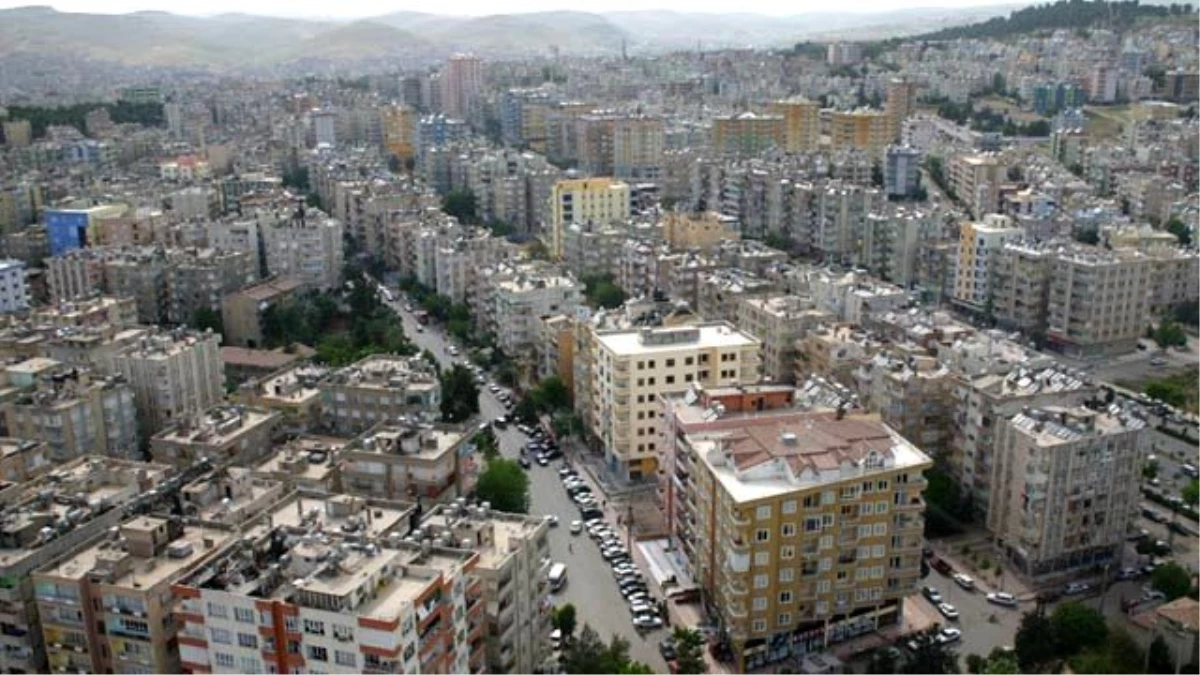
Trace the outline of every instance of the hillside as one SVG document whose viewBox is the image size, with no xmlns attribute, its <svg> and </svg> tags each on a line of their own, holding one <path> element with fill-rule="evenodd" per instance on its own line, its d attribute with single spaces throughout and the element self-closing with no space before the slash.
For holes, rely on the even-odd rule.
<svg viewBox="0 0 1200 675">
<path fill-rule="evenodd" d="M 1190 5 L 1149 5 L 1130 0 L 1118 2 L 1105 2 L 1101 0 L 1061 0 L 1053 4 L 1032 6 L 1017 10 L 1006 17 L 997 17 L 975 24 L 948 28 L 915 36 L 911 39 L 935 41 L 961 39 L 1000 39 L 1041 30 L 1076 29 L 1105 26 L 1116 28 L 1131 26 L 1141 18 L 1165 18 L 1171 16 L 1183 16 L 1193 11 Z"/>
</svg>

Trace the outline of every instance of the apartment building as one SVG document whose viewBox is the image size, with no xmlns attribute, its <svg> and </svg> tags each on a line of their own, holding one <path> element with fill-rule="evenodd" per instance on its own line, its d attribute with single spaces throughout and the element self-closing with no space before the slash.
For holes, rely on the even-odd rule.
<svg viewBox="0 0 1200 675">
<path fill-rule="evenodd" d="M 54 462 L 66 462 L 85 455 L 92 455 L 131 460 L 140 458 L 140 439 L 134 390 L 120 377 L 98 377 L 88 370 L 68 369 L 58 364 L 53 375 L 37 378 L 27 389 L 8 399 L 2 406 L 5 426 L 9 434 L 19 438 L 36 440 L 46 444 L 48 458 Z M 14 383 L 10 367 L 9 382 Z"/>
<path fill-rule="evenodd" d="M 375 355 L 330 373 L 319 384 L 322 393 L 321 406 L 326 426 L 343 433 L 360 433 L 386 420 L 393 420 L 401 415 L 438 411 L 441 403 L 440 381 L 432 365 L 422 357 L 399 357 L 384 355 Z"/>
<path fill-rule="evenodd" d="M 996 213 L 999 209 L 999 189 L 1006 177 L 1006 169 L 995 154 L 960 154 L 950 158 L 948 169 L 948 186 L 957 198 L 962 201 L 977 220 L 984 219 L 987 214 Z"/>
<path fill-rule="evenodd" d="M 175 261 L 167 267 L 166 280 L 168 295 L 165 311 L 166 322 L 178 325 L 193 325 L 199 312 L 221 313 L 222 299 L 226 294 L 258 281 L 259 261 L 247 252 L 239 251 L 219 251 L 215 249 L 201 249 L 193 251 L 181 260 Z"/>
<path fill-rule="evenodd" d="M 538 363 L 537 376 L 539 380 L 553 376 L 559 377 L 569 390 L 574 392 L 574 372 L 575 318 L 564 314 L 550 314 L 538 318 Z"/>
<path fill-rule="evenodd" d="M 819 102 L 800 97 L 774 102 L 770 107 L 770 113 L 783 117 L 784 133 L 784 148 L 787 153 L 803 153 L 814 152 L 819 149 L 820 135 L 820 106 Z"/>
<path fill-rule="evenodd" d="M 407 105 L 393 105 L 381 108 L 379 112 L 383 142 L 383 146 L 391 155 L 403 162 L 415 158 L 417 119 L 417 113 Z"/>
<path fill-rule="evenodd" d="M 746 298 L 771 296 L 781 289 L 774 281 L 762 278 L 741 268 L 733 267 L 718 270 L 701 275 L 697 281 L 697 298 L 696 312 L 707 320 L 718 321 L 736 322 L 740 313 L 742 303 Z"/>
<path fill-rule="evenodd" d="M 633 480 L 653 476 L 657 470 L 658 418 L 657 397 L 662 394 L 685 391 L 693 382 L 710 387 L 756 383 L 761 378 L 760 341 L 725 321 L 675 328 L 646 328 L 597 332 L 593 338 L 590 376 L 593 432 L 602 441 L 609 470 Z"/>
<path fill-rule="evenodd" d="M 606 224 L 615 223 L 624 223 L 630 218 L 631 200 L 629 184 L 612 178 L 565 179 L 556 182 L 551 192 L 551 213 L 549 249 L 556 258 L 563 257 L 563 246 L 564 230 L 569 224 L 580 223 Z"/>
<path fill-rule="evenodd" d="M 1115 407 L 1100 413 L 1087 408 L 1048 406 L 1026 409 L 997 425 L 995 461 L 990 472 L 992 486 L 987 524 L 1016 570 L 1031 577 L 1041 577 L 1121 562 L 1129 525 L 1137 520 L 1140 504 L 1141 469 L 1151 434 L 1145 421 Z"/>
<path fill-rule="evenodd" d="M 551 560 L 548 542 L 548 523 L 543 516 L 510 514 L 468 505 L 461 499 L 452 504 L 435 506 L 421 522 L 420 535 L 447 544 L 460 541 L 460 547 L 475 551 L 479 557 L 471 576 L 480 581 L 489 634 L 496 637 L 487 646 L 488 671 L 495 673 L 530 673 L 541 669 L 551 653 L 547 637 L 551 631 L 550 591 L 547 576 Z"/>
<path fill-rule="evenodd" d="M 112 374 L 121 375 L 134 390 L 141 432 L 145 438 L 187 416 L 207 409 L 220 402 L 224 395 L 224 375 L 219 351 L 220 335 L 209 332 L 201 333 L 184 329 L 175 329 L 169 332 L 160 330 L 144 333 L 131 342 L 103 356 L 103 369 Z"/>
<path fill-rule="evenodd" d="M 172 584 L 239 541 L 238 531 L 232 526 L 186 524 L 179 518 L 164 518 L 141 515 L 122 523 L 115 529 L 116 537 L 107 536 L 40 569 L 32 575 L 51 672 L 127 672 L 164 673 L 182 672 L 178 644 L 180 622 L 174 621 Z"/>
<path fill-rule="evenodd" d="M 1053 275 L 1056 255 L 1054 249 L 1018 239 L 1002 242 L 1001 248 L 995 252 L 990 270 L 988 283 L 992 301 L 991 307 L 998 326 L 1008 330 L 1017 330 L 1028 336 L 1042 336 L 1046 334 L 1047 326 L 1050 282 Z"/>
<path fill-rule="evenodd" d="M 29 286 L 26 277 L 26 266 L 23 261 L 12 259 L 0 260 L 0 313 L 11 313 L 27 310 L 30 304 Z"/>
<path fill-rule="evenodd" d="M 795 344 L 817 325 L 832 318 L 831 314 L 815 309 L 810 299 L 794 295 L 773 295 L 764 297 L 749 297 L 742 300 L 737 325 L 750 334 L 762 341 L 763 375 L 771 381 L 781 383 L 795 382 L 796 356 Z"/>
<path fill-rule="evenodd" d="M 799 412 L 787 415 L 767 414 L 730 420 L 719 428 L 691 433 L 679 430 L 665 441 L 674 444 L 677 502 L 678 540 L 692 577 L 716 610 L 720 639 L 732 649 L 737 671 L 747 671 L 783 659 L 825 650 L 838 642 L 900 622 L 904 598 L 915 590 L 920 578 L 924 526 L 923 473 L 933 462 L 920 450 L 874 416 L 844 415 L 840 412 Z"/>
<path fill-rule="evenodd" d="M 293 213 L 275 212 L 259 217 L 267 270 L 273 276 L 295 277 L 313 288 L 325 290 L 341 287 L 344 263 L 343 223 L 318 210 L 299 205 Z"/>
<path fill-rule="evenodd" d="M 343 488 L 350 493 L 383 499 L 420 500 L 424 502 L 445 502 L 470 493 L 477 477 L 478 465 L 474 457 L 474 446 L 468 437 L 467 430 L 460 426 L 400 420 L 381 422 L 345 446 L 340 453 L 340 470 Z"/>
<path fill-rule="evenodd" d="M 891 207 L 882 212 L 868 214 L 865 219 L 856 262 L 885 281 L 907 288 L 913 287 L 917 280 L 918 264 L 922 245 L 931 239 L 940 238 L 945 227 L 937 214 L 915 208 Z"/>
<path fill-rule="evenodd" d="M 882 160 L 885 148 L 893 141 L 891 130 L 891 117 L 884 111 L 861 108 L 853 111 L 834 111 L 830 118 L 830 134 L 833 151 L 856 150 L 866 152 L 872 159 Z"/>
<path fill-rule="evenodd" d="M 920 166 L 923 154 L 918 150 L 909 146 L 899 146 L 891 145 L 886 148 L 883 165 L 884 183 L 884 193 L 890 197 L 907 197 L 915 195 L 920 184 Z"/>
<path fill-rule="evenodd" d="M 246 405 L 271 410 L 280 413 L 280 427 L 282 431 L 299 432 L 318 427 L 323 421 L 321 382 L 330 372 L 328 367 L 310 364 L 299 364 L 286 367 L 257 380 L 243 383 L 236 394 L 237 400 Z"/>
<path fill-rule="evenodd" d="M 660 179 L 665 140 L 664 122 L 662 118 L 642 115 L 636 116 L 622 116 L 614 120 L 612 126 L 612 148 L 611 169 L 606 172 L 594 172 L 600 175 L 611 175 L 619 179 L 634 181 L 656 181 Z"/>
<path fill-rule="evenodd" d="M 297 300 L 305 288 L 305 284 L 301 279 L 292 277 L 283 277 L 269 280 L 236 290 L 224 296 L 220 301 L 223 333 L 230 346 L 254 348 L 265 345 L 266 339 L 263 328 L 265 313 L 272 307 L 280 307 Z"/>
<path fill-rule="evenodd" d="M 126 297 L 98 296 L 87 300 L 66 302 L 55 305 L 39 307 L 31 310 L 28 315 L 30 323 L 39 326 L 50 326 L 56 329 L 74 329 L 88 327 L 102 328 L 107 327 L 114 328 L 129 327 L 137 324 L 137 312 L 136 305 L 132 298 Z"/>
<path fill-rule="evenodd" d="M 957 390 L 957 381 L 947 366 L 926 353 L 926 349 L 908 342 L 880 352 L 858 366 L 852 373 L 853 388 L 859 396 L 859 401 L 866 409 L 878 412 L 883 422 L 914 443 L 928 454 L 938 456 L 949 449 L 956 406 L 954 395 Z"/>
<path fill-rule="evenodd" d="M 5 436 L 0 438 L 0 482 L 11 484 L 24 482 L 32 479 L 48 470 L 54 465 L 49 458 L 46 445 L 39 441 Z"/>
<path fill-rule="evenodd" d="M 619 266 L 624 244 L 630 235 L 629 228 L 616 225 L 595 225 L 585 224 L 569 224 L 563 231 L 563 253 L 562 264 L 565 269 L 577 278 L 584 278 L 593 275 L 614 274 Z"/>
<path fill-rule="evenodd" d="M 757 114 L 750 111 L 738 114 L 713 118 L 712 127 L 712 147 L 715 153 L 724 157 L 751 158 L 771 148 L 786 149 L 786 117 L 776 114 Z"/>
<path fill-rule="evenodd" d="M 740 234 L 736 229 L 736 223 L 730 218 L 724 217 L 716 211 L 694 212 L 672 212 L 665 214 L 662 226 L 662 239 L 674 250 L 695 250 L 708 251 L 717 247 L 723 242 L 740 239 Z"/>
<path fill-rule="evenodd" d="M 852 325 L 829 322 L 820 324 L 809 330 L 806 335 L 795 343 L 796 355 L 795 382 L 802 382 L 814 376 L 827 379 L 846 386 L 851 383 L 851 373 L 856 366 L 882 349 L 883 345 L 866 332 Z"/>
<path fill-rule="evenodd" d="M 249 672 L 474 673 L 486 672 L 486 623 L 480 582 L 472 575 L 480 555 L 456 542 L 450 547 L 403 539 L 414 511 L 411 505 L 345 496 L 315 497 L 295 495 L 243 530 L 242 546 L 225 550 L 176 583 L 180 662 L 184 673 Z"/>
<path fill-rule="evenodd" d="M 991 282 L 992 272 L 1005 243 L 1019 239 L 1023 236 L 1022 229 L 1013 226 L 1008 216 L 988 215 L 982 222 L 969 222 L 961 224 L 956 265 L 953 302 L 976 312 L 983 312 L 992 298 Z"/>
<path fill-rule="evenodd" d="M 1149 322 L 1157 262 L 1154 258 L 1132 251 L 1108 251 L 1088 246 L 1061 251 L 1056 255 L 1050 285 L 1046 338 L 1051 348 L 1073 355 L 1084 356 L 1127 353 L 1133 351 Z"/>
<path fill-rule="evenodd" d="M 244 466 L 261 460 L 270 450 L 272 441 L 279 428 L 281 416 L 273 411 L 242 406 L 221 404 L 178 419 L 173 425 L 154 435 L 150 440 L 150 452 L 155 461 L 175 466 L 187 466 L 203 458 L 217 465 L 229 463 Z"/>
<path fill-rule="evenodd" d="M 47 473 L 22 484 L 5 486 L 0 491 L 0 575 L 9 581 L 0 588 L 0 607 L 5 617 L 4 649 L 0 650 L 0 668 L 7 672 L 64 672 L 47 663 L 47 650 L 55 655 L 56 661 L 61 663 L 74 646 L 61 639 L 44 641 L 42 627 L 67 623 L 81 627 L 80 607 L 64 607 L 59 611 L 39 613 L 32 572 L 70 553 L 119 524 L 126 508 L 134 508 L 152 489 L 170 477 L 170 467 L 141 461 L 129 461 L 91 456 L 60 463 Z M 64 528 L 51 537 L 43 536 L 42 529 L 47 523 L 66 523 Z"/>
<path fill-rule="evenodd" d="M 886 93 L 885 112 L 889 118 L 892 141 L 899 140 L 905 119 L 913 114 L 917 101 L 917 83 L 903 78 L 893 78 L 887 84 Z"/>
<path fill-rule="evenodd" d="M 1173 248 L 1156 248 L 1150 253 L 1155 260 L 1152 287 L 1151 310 L 1156 313 L 1164 313 L 1180 305 L 1200 302 L 1200 255 L 1194 252 Z"/>
<path fill-rule="evenodd" d="M 341 492 L 340 451 L 350 440 L 338 437 L 300 433 L 285 442 L 274 446 L 271 454 L 254 468 L 253 476 L 281 482 L 289 487 L 311 495 L 328 495 Z"/>
<path fill-rule="evenodd" d="M 442 72 L 441 83 L 441 110 L 451 117 L 462 120 L 468 120 L 478 104 L 478 98 L 483 88 L 482 63 L 480 58 L 472 54 L 455 54 L 448 59 Z"/>
</svg>

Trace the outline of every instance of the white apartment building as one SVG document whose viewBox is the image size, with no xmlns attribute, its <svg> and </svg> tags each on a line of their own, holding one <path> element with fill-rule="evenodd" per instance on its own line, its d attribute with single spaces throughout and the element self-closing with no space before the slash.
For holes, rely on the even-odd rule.
<svg viewBox="0 0 1200 675">
<path fill-rule="evenodd" d="M 532 271 L 518 271 L 515 275 L 496 280 L 486 302 L 489 318 L 487 324 L 495 331 L 498 346 L 507 354 L 514 355 L 522 350 L 535 346 L 538 340 L 540 317 L 561 313 L 574 314 L 576 308 L 584 303 L 584 286 L 570 277 Z"/>
<path fill-rule="evenodd" d="M 796 354 L 795 343 L 820 323 L 833 319 L 830 314 L 815 308 L 811 299 L 794 295 L 777 295 L 766 297 L 749 297 L 742 300 L 737 325 L 744 330 L 762 341 L 763 374 L 774 382 L 786 383 L 794 380 Z"/>
<path fill-rule="evenodd" d="M 200 333 L 183 329 L 148 334 L 110 354 L 105 354 L 103 367 L 110 373 L 122 375 L 134 390 L 143 436 L 148 437 L 187 416 L 201 412 L 220 402 L 224 395 L 224 372 L 219 347 L 222 336 L 210 332 Z"/>
<path fill-rule="evenodd" d="M 341 284 L 344 259 L 342 223 L 318 210 L 301 206 L 293 213 L 272 212 L 260 214 L 260 224 L 268 274 L 294 277 L 300 279 L 313 288 L 324 289 L 338 288 Z"/>
<path fill-rule="evenodd" d="M 596 224 L 623 223 L 630 218 L 631 209 L 630 188 L 629 184 L 610 178 L 591 178 L 585 179 L 560 180 L 556 182 L 551 192 L 551 219 L 548 245 L 553 256 L 560 259 L 563 254 L 563 232 L 566 226 L 573 223 L 591 223 Z"/>
<path fill-rule="evenodd" d="M 1022 236 L 1022 230 L 1012 226 L 1012 221 L 1008 217 L 991 214 L 981 222 L 963 223 L 960 229 L 958 253 L 956 263 L 953 301 L 975 311 L 983 311 L 991 295 L 990 285 L 991 271 L 1004 243 L 1018 239 Z"/>
<path fill-rule="evenodd" d="M 717 387 L 756 383 L 761 377 L 760 340 L 726 322 L 715 322 L 692 326 L 669 328 L 646 328 L 597 332 L 593 337 L 590 375 L 593 431 L 603 444 L 609 470 L 632 479 L 653 477 L 657 470 L 657 446 L 660 442 L 658 417 L 658 395 L 685 391 L 694 382 L 706 387 Z"/>
<path fill-rule="evenodd" d="M 21 311 L 28 309 L 30 303 L 28 285 L 25 273 L 25 263 L 19 260 L 9 259 L 0 261 L 0 313 L 9 313 Z"/>
<path fill-rule="evenodd" d="M 1049 407 L 1028 409 L 998 423 L 988 518 L 988 526 L 1016 568 L 1028 576 L 1043 576 L 1112 563 L 1119 564 L 1129 525 L 1140 507 L 1140 471 L 1150 432 L 1144 421 L 1115 407 L 1100 413 L 1081 407 Z"/>
<path fill-rule="evenodd" d="M 999 188 L 1006 176 L 1004 167 L 995 155 L 959 155 L 952 157 L 949 163 L 948 180 L 949 186 L 978 220 L 999 210 Z"/>
<path fill-rule="evenodd" d="M 224 251 L 239 251 L 246 252 L 255 261 L 260 260 L 260 245 L 259 224 L 256 219 L 247 219 L 225 220 L 206 223 L 205 230 L 207 237 L 207 245 L 212 248 Z"/>
</svg>

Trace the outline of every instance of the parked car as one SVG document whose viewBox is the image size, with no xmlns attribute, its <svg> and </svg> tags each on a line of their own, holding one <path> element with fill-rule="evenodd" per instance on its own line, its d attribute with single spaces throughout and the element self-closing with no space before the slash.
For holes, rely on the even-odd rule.
<svg viewBox="0 0 1200 675">
<path fill-rule="evenodd" d="M 659 643 L 659 650 L 665 661 L 674 661 L 677 657 L 677 652 L 674 640 L 670 638 Z"/>
<path fill-rule="evenodd" d="M 962 573 L 957 573 L 951 578 L 961 587 L 969 591 L 974 590 L 974 580 L 969 576 Z"/>
<path fill-rule="evenodd" d="M 521 468 L 527 470 L 531 469 L 531 463 L 526 456 L 522 456 L 518 458 L 518 463 Z"/>
<path fill-rule="evenodd" d="M 1147 589 L 1140 598 L 1144 602 L 1160 601 L 1165 600 L 1166 597 L 1164 593 L 1160 591 L 1152 589 Z"/>
<path fill-rule="evenodd" d="M 1090 584 L 1083 582 L 1070 582 L 1065 587 L 1063 593 L 1068 596 L 1082 594 L 1091 590 Z"/>
<path fill-rule="evenodd" d="M 939 591 L 935 588 L 931 586 L 927 586 L 922 589 L 922 593 L 931 603 L 938 604 L 942 602 L 942 597 Z"/>
<path fill-rule="evenodd" d="M 583 530 L 583 525 L 582 521 L 578 520 L 573 520 L 570 525 L 570 532 L 572 535 L 576 535 L 580 534 Z"/>
<path fill-rule="evenodd" d="M 538 465 L 543 467 L 548 466 L 549 460 L 544 454 L 538 453 L 536 457 L 536 461 Z"/>
<path fill-rule="evenodd" d="M 654 606 L 648 602 L 633 602 L 630 606 L 631 613 L 635 615 L 640 614 L 649 614 L 655 612 Z"/>
<path fill-rule="evenodd" d="M 1016 607 L 1018 602 L 1015 596 L 1011 594 L 1003 592 L 994 592 L 987 594 L 986 598 L 988 602 L 1007 607 Z"/>
<path fill-rule="evenodd" d="M 939 572 L 945 575 L 949 575 L 953 573 L 953 569 L 949 563 L 937 556 L 933 556 L 930 561 L 930 565 Z"/>
<path fill-rule="evenodd" d="M 663 623 L 662 619 L 654 615 L 642 614 L 644 615 L 638 615 L 633 618 L 633 624 L 636 629 L 641 630 L 654 630 L 662 627 Z"/>
<path fill-rule="evenodd" d="M 1140 572 L 1137 568 L 1127 567 L 1117 571 L 1116 578 L 1119 580 L 1128 580 L 1135 579 L 1140 576 Z"/>
<path fill-rule="evenodd" d="M 944 602 L 938 604 L 937 608 L 940 613 L 948 619 L 953 620 L 957 620 L 959 617 L 959 611 L 952 605 Z"/>
<path fill-rule="evenodd" d="M 962 633 L 960 629 L 949 627 L 942 629 L 936 638 L 939 643 L 947 644 L 961 640 Z"/>
<path fill-rule="evenodd" d="M 555 515 L 547 515 L 545 518 L 550 527 L 557 527 L 559 523 L 559 518 Z"/>
</svg>

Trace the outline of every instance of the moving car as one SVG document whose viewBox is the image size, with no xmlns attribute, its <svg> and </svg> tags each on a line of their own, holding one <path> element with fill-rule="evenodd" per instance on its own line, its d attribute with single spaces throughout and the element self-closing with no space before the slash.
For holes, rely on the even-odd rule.
<svg viewBox="0 0 1200 675">
<path fill-rule="evenodd" d="M 939 591 L 935 587 L 927 586 L 922 589 L 923 594 L 931 603 L 938 604 L 942 602 L 942 597 Z"/>
<path fill-rule="evenodd" d="M 969 576 L 962 573 L 956 573 L 952 578 L 959 586 L 967 590 L 974 590 L 974 580 Z"/>
<path fill-rule="evenodd" d="M 1015 596 L 1011 594 L 1002 592 L 987 593 L 986 599 L 990 603 L 1007 607 L 1016 607 L 1018 602 Z"/>
<path fill-rule="evenodd" d="M 962 633 L 960 629 L 949 627 L 941 629 L 936 639 L 939 643 L 944 644 L 955 642 L 961 639 Z"/>
<path fill-rule="evenodd" d="M 556 515 L 546 515 L 545 519 L 549 525 L 549 526 L 554 527 L 558 526 L 559 520 Z"/>
<path fill-rule="evenodd" d="M 1141 573 L 1137 568 L 1127 567 L 1117 571 L 1116 578 L 1119 580 L 1126 580 L 1135 579 L 1140 576 Z"/>
<path fill-rule="evenodd" d="M 581 533 L 583 529 L 583 523 L 578 520 L 573 520 L 570 525 L 570 533 L 573 535 L 577 535 Z"/>
<path fill-rule="evenodd" d="M 937 607 L 939 612 L 948 619 L 955 620 L 959 619 L 959 613 L 954 606 L 943 602 L 944 603 L 939 603 Z"/>
<path fill-rule="evenodd" d="M 1083 582 L 1072 582 L 1067 584 L 1063 591 L 1064 595 L 1076 595 L 1085 593 L 1091 590 L 1090 584 Z"/>
</svg>

